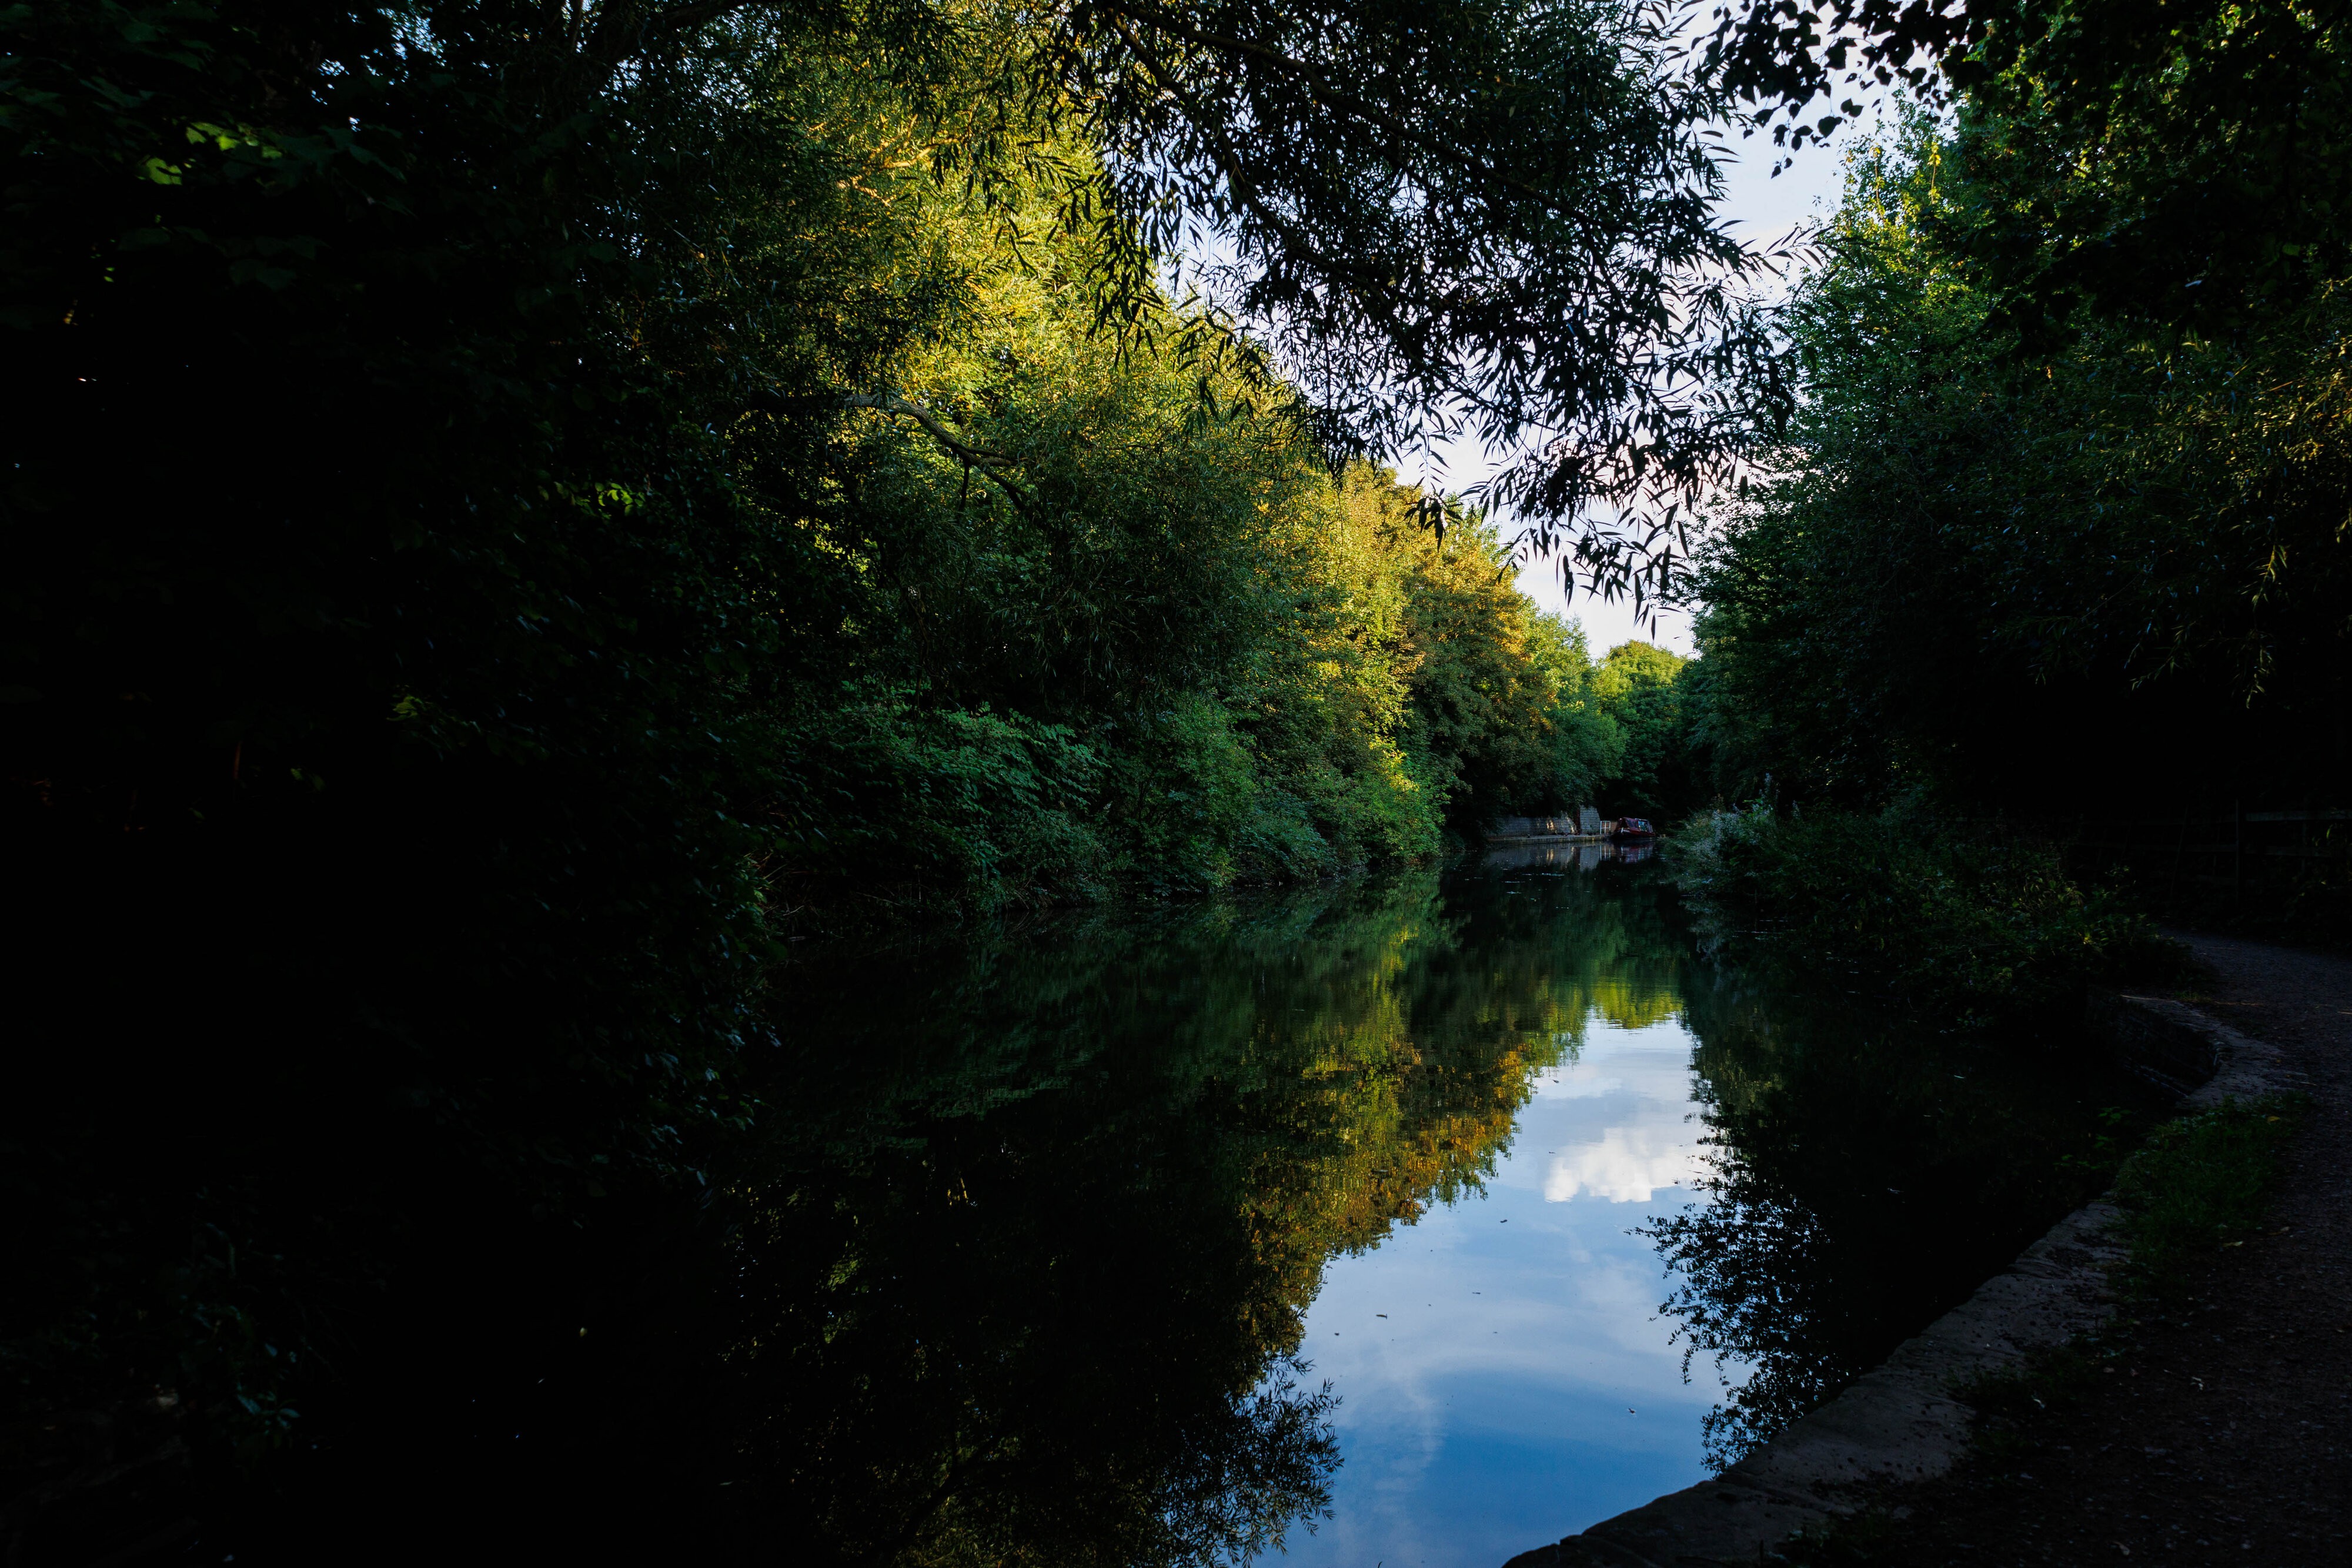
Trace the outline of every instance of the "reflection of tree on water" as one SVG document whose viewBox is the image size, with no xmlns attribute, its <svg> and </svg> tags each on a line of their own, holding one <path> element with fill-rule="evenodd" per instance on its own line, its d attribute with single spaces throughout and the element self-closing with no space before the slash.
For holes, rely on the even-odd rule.
<svg viewBox="0 0 2352 1568">
<path fill-rule="evenodd" d="M 1599 867 L 1640 864 L 1652 859 L 1655 847 L 1651 843 L 1584 842 L 1497 841 L 1490 842 L 1480 857 L 1484 869 L 1501 872 L 1554 869 L 1576 869 L 1590 873 Z"/>
<path fill-rule="evenodd" d="M 1969 1294 L 2056 1219 L 2098 1189 L 2105 1176 L 2089 1155 L 2101 1125 L 2099 1106 L 2130 1091 L 2075 1059 L 2021 1045 L 1962 1040 L 1873 1026 L 1781 992 L 1768 1011 L 1738 976 L 1694 985 L 1690 1009 L 1708 1134 L 1711 1203 L 1653 1221 L 1647 1228 L 1678 1282 L 1662 1309 L 1680 1318 L 1687 1350 L 1726 1354 L 1751 1369 L 1706 1422 L 1708 1459 L 1726 1466 L 1813 1408 Z"/>
<path fill-rule="evenodd" d="M 402 1061 L 317 1052 L 334 1095 L 289 1079 L 284 1120 L 226 1196 L 303 1222 L 306 1246 L 220 1248 L 222 1276 L 269 1310 L 214 1319 L 299 1358 L 299 1439 L 268 1469 L 160 1475 L 159 1523 L 185 1517 L 243 1562 L 415 1562 L 462 1538 L 490 1554 L 541 1559 L 903 1563 L 1183 1563 L 1237 1556 L 1318 1509 L 1335 1458 L 1325 1399 L 1312 1374 L 1281 1382 L 1325 1265 L 1482 1182 L 1540 1074 L 1576 1057 L 1591 1014 L 1633 1025 L 1670 1012 L 1682 960 L 1652 906 L 1575 874 L 1530 873 L 1438 888 L 1435 876 L 1343 885 L 1286 900 L 1076 916 L 1031 931 L 810 960 L 776 988 L 777 1050 L 737 1084 L 745 1124 L 725 1146 L 698 1146 L 706 1193 L 597 1162 L 571 1207 L 541 1212 L 487 1155 L 535 1123 L 501 1101 L 428 1137 Z M 151 1303 L 96 1275 L 82 1312 L 117 1326 Z M 184 1230 L 224 1211 L 215 1188 L 153 1212 Z M 66 1214 L 88 1181 L 62 1165 L 51 1207 Z M 158 1161 L 152 1190 L 197 1185 Z"/>
<path fill-rule="evenodd" d="M 1672 1002 L 1651 977 L 1673 967 L 1662 939 L 1591 886 L 1468 884 L 1441 904 L 1433 875 L 1148 921 L 1087 918 L 1008 944 L 974 943 L 796 981 L 784 1014 L 815 1048 L 770 1091 L 772 1139 L 735 1183 L 743 1295 L 729 1346 L 727 1505 L 743 1531 L 813 1542 L 833 1560 L 936 1563 L 1092 1559 L 1198 1563 L 1260 1549 L 1321 1506 L 1336 1452 L 1312 1375 L 1281 1381 L 1325 1264 L 1482 1182 L 1541 1071 L 1574 1057 L 1591 1010 L 1641 1018 Z"/>
</svg>

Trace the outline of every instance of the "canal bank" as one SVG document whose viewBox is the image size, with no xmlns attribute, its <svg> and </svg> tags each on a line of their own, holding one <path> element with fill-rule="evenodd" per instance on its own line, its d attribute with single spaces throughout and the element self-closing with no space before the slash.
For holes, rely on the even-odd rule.
<svg viewBox="0 0 2352 1568">
<path fill-rule="evenodd" d="M 2096 1202 L 2070 1216 L 2008 1270 L 1833 1401 L 1723 1475 L 1511 1560 L 1513 1568 L 1607 1563 L 1623 1568 L 1770 1561 L 1886 1563 L 2247 1560 L 2285 1563 L 2348 1563 L 2345 1431 L 2352 1423 L 2352 1345 L 2341 1308 L 2351 1267 L 2352 1126 L 2343 1070 L 2352 1049 L 2352 962 L 2252 944 L 2184 936 L 2216 977 L 2207 995 L 2122 1000 L 2096 1021 L 2155 1071 L 2175 1077 L 2210 1049 L 2212 1073 L 2187 1100 L 2188 1110 L 2286 1089 L 2308 1093 L 2312 1108 L 2264 1233 L 2215 1251 L 2158 1301 L 2133 1301 L 2118 1322 L 2108 1272 L 2125 1256 L 2112 1206 Z M 2068 1351 L 2096 1333 L 2095 1358 Z"/>
</svg>

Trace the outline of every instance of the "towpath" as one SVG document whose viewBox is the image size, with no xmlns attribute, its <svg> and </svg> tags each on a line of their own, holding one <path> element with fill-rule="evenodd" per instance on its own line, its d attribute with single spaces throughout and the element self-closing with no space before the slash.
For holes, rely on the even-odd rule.
<svg viewBox="0 0 2352 1568">
<path fill-rule="evenodd" d="M 2284 1048 L 2286 1067 L 2306 1075 L 2314 1106 L 2290 1156 L 2283 1190 L 2263 1235 L 2226 1251 L 2190 1284 L 2191 1308 L 2138 1326 L 2125 1354 L 2082 1397 L 2058 1400 L 2049 1414 L 1996 1437 L 1948 1478 L 1905 1491 L 1909 1515 L 1883 1531 L 1863 1531 L 1833 1560 L 1913 1565 L 2164 1563 L 2352 1564 L 2352 961 L 2222 938 L 2179 934 L 2219 977 L 2208 994 L 2187 998 L 2216 1018 Z"/>
</svg>

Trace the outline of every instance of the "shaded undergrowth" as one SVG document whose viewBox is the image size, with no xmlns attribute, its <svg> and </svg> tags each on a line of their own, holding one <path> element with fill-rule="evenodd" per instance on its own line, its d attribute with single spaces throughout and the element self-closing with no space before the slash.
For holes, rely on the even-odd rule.
<svg viewBox="0 0 2352 1568">
<path fill-rule="evenodd" d="M 1738 962 L 1800 974 L 1804 981 L 1917 1021 L 1958 1032 L 2034 1029 L 2075 1017 L 2085 988 L 2092 985 L 2185 979 L 2194 966 L 2183 948 L 2159 935 L 2146 915 L 2112 892 L 2071 878 L 2054 844 L 1995 824 L 1949 822 L 1905 809 L 1873 814 L 1822 809 L 1800 815 L 1759 806 L 1742 812 L 1715 812 L 1686 826 L 1669 847 L 1670 862 L 1706 946 Z"/>
</svg>

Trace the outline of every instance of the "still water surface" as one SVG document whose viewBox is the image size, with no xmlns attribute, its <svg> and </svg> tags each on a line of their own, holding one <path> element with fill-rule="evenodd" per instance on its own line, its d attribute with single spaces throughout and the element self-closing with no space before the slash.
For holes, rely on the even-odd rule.
<svg viewBox="0 0 2352 1568">
<path fill-rule="evenodd" d="M 1452 871 L 1348 883 L 1286 898 L 1082 918 L 807 969 L 786 994 L 787 1030 L 814 1048 L 773 1088 L 739 1270 L 749 1282 L 735 1355 L 761 1433 L 723 1461 L 744 1523 L 804 1530 L 842 1561 L 1212 1560 L 1252 1553 L 1303 1567 L 1484 1568 L 1697 1479 L 1811 1406 L 1956 1301 L 2083 1195 L 2100 1108 L 2120 1092 L 2092 1066 L 2045 1051 L 1870 1028 L 1836 1002 L 1716 970 L 1696 955 L 1653 868 L 1539 850 Z"/>
<path fill-rule="evenodd" d="M 136 1468 L 102 1506 L 133 1505 L 175 1542 L 194 1521 L 204 1560 L 263 1565 L 494 1560 L 897 1568 L 1203 1568 L 1246 1560 L 1306 1568 L 1486 1568 L 1695 1479 L 1801 1416 L 1957 1301 L 2105 1178 L 2099 1138 L 2123 1088 L 2066 1033 L 2004 1043 L 1874 1021 L 1804 972 L 1766 979 L 1714 966 L 1693 947 L 1655 867 L 1538 848 L 1472 865 L 1341 882 L 1284 895 L 1126 904 L 856 948 L 812 945 L 783 968 L 725 1084 L 733 1115 L 689 1125 L 651 1169 L 634 1139 L 525 1148 L 499 1133 L 546 1123 L 487 1097 L 465 1128 L 407 1091 L 407 1048 L 331 1034 L 286 1084 L 288 1149 L 259 1142 L 247 1185 L 184 1197 L 178 1166 L 158 1155 L 159 1223 L 176 1233 L 210 1215 L 287 1244 L 205 1252 L 197 1290 L 228 1292 L 210 1333 L 310 1320 L 301 1410 L 277 1466 L 245 1473 Z M 103 1398 L 152 1424 L 219 1418 L 116 1389 Z M 58 1176 L 42 1202 L 71 1219 L 82 1184 Z"/>
<path fill-rule="evenodd" d="M 1621 1025 L 1594 1007 L 1574 1055 L 1539 1077 L 1482 1197 L 1436 1210 L 1371 1253 L 1334 1260 L 1306 1321 L 1305 1349 L 1344 1397 L 1335 1416 L 1346 1458 L 1334 1485 L 1334 1517 L 1313 1537 L 1290 1541 L 1289 1559 L 1305 1563 L 1497 1564 L 1519 1551 L 1705 1477 L 1701 1423 L 1719 1394 L 1713 1357 L 1696 1357 L 1686 1384 L 1654 1243 L 1630 1231 L 1649 1214 L 1701 1199 L 1700 1103 L 1694 1093 L 1693 1040 L 1679 1017 Z"/>
</svg>

